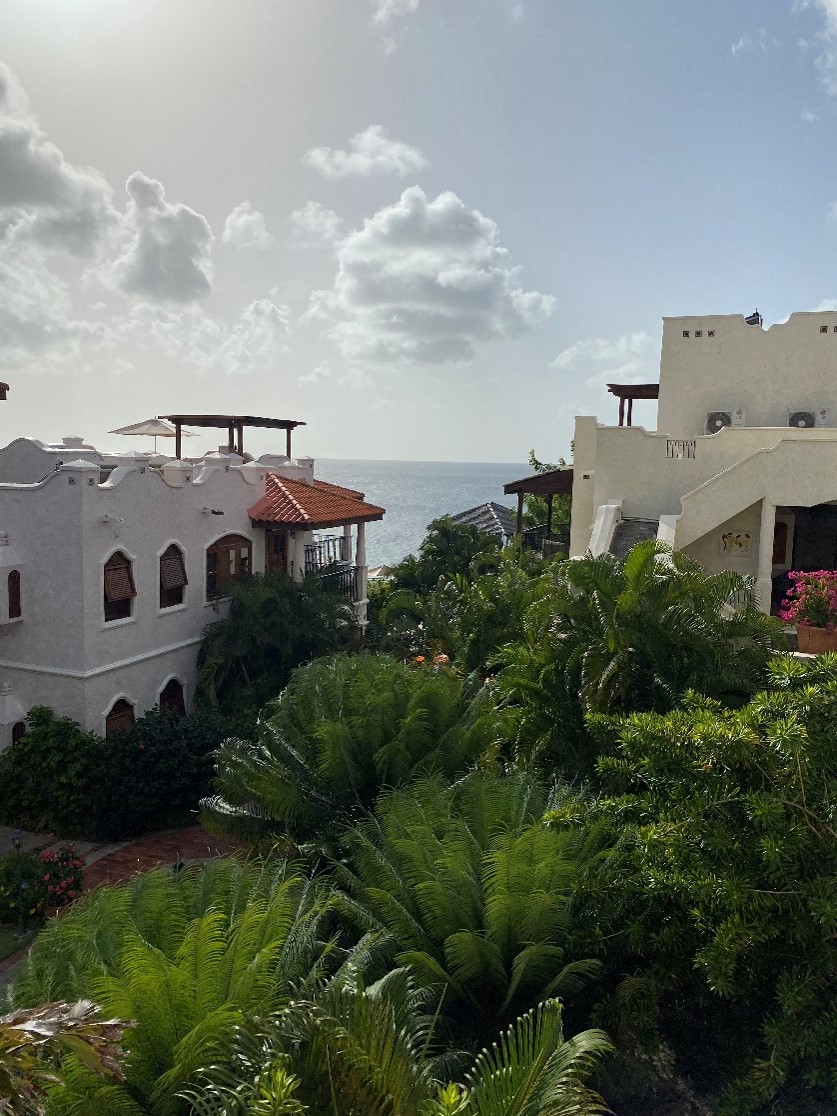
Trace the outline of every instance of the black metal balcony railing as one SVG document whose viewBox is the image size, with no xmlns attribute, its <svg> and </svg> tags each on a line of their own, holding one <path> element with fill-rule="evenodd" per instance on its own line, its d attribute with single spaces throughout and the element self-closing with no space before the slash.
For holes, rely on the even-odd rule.
<svg viewBox="0 0 837 1116">
<path fill-rule="evenodd" d="M 304 551 L 304 572 L 308 574 L 343 561 L 343 538 L 336 536 L 327 536 L 305 546 Z"/>
<path fill-rule="evenodd" d="M 325 591 L 355 601 L 359 599 L 358 586 L 358 568 L 353 566 L 336 566 L 329 570 L 319 573 L 317 578 L 320 585 Z"/>
</svg>

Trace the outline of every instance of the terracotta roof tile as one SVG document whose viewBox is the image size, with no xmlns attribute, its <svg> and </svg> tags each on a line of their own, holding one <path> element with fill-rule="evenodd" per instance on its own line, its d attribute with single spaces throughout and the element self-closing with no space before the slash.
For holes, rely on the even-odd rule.
<svg viewBox="0 0 837 1116">
<path fill-rule="evenodd" d="M 363 493 L 319 480 L 310 485 L 272 473 L 267 474 L 265 495 L 247 511 L 254 523 L 299 526 L 309 529 L 330 527 L 352 522 L 381 520 L 386 510 L 363 500 Z"/>
</svg>

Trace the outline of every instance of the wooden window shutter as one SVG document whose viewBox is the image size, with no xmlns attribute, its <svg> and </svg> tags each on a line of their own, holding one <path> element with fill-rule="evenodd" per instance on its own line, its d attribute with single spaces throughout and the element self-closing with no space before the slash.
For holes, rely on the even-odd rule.
<svg viewBox="0 0 837 1116">
<path fill-rule="evenodd" d="M 137 595 L 130 563 L 120 555 L 109 560 L 105 567 L 104 573 L 105 583 L 105 599 L 110 603 L 127 600 Z"/>
<path fill-rule="evenodd" d="M 10 619 L 21 617 L 21 579 L 20 572 L 16 570 L 12 570 L 8 576 L 8 614 Z"/>
<path fill-rule="evenodd" d="M 160 560 L 160 577 L 161 587 L 166 590 L 181 588 L 188 584 L 183 555 L 176 547 L 169 547 Z"/>
</svg>

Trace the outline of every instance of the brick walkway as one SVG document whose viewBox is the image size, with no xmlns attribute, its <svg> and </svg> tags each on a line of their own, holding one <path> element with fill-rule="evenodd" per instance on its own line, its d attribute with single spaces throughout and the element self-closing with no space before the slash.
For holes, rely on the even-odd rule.
<svg viewBox="0 0 837 1116">
<path fill-rule="evenodd" d="M 87 855 L 84 877 L 84 891 L 90 891 L 103 884 L 114 884 L 125 880 L 139 872 L 148 870 L 161 865 L 171 865 L 178 861 L 186 863 L 206 860 L 229 855 L 240 850 L 241 846 L 222 839 L 213 837 L 198 826 L 190 829 L 169 831 L 148 835 L 127 844 L 103 847 Z"/>
</svg>

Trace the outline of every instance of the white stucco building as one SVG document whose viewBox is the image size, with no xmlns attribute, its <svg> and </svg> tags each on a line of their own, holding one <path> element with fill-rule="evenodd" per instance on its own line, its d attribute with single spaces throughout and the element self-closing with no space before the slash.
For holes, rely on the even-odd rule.
<svg viewBox="0 0 837 1116">
<path fill-rule="evenodd" d="M 747 319 L 737 315 L 669 318 L 664 320 L 659 385 L 608 385 L 620 401 L 620 426 L 606 426 L 589 416 L 576 417 L 572 486 L 571 554 L 625 552 L 634 541 L 654 535 L 697 559 L 709 570 L 733 569 L 757 578 L 757 593 L 765 611 L 781 598 L 788 569 L 837 568 L 837 312 L 816 312 L 793 314 L 787 322 L 764 329 L 757 314 Z M 630 426 L 632 399 L 658 398 L 657 431 Z"/>
<path fill-rule="evenodd" d="M 282 568 L 295 579 L 312 570 L 322 570 L 336 588 L 355 601 L 361 624 L 365 622 L 366 582 L 365 523 L 383 518 L 384 509 L 365 502 L 363 494 L 315 479 L 313 459 L 290 457 L 290 431 L 299 423 L 234 416 L 204 416 L 196 425 L 221 426 L 213 419 L 236 421 L 229 440 L 240 453 L 218 452 L 192 461 L 149 454 L 103 454 L 79 438 L 66 438 L 57 446 L 22 437 L 0 450 L 0 751 L 23 733 L 26 712 L 35 704 L 47 705 L 102 735 L 160 703 L 187 710 L 193 697 L 197 651 L 205 625 L 225 613 L 230 583 L 253 572 Z M 242 431 L 246 425 L 277 427 L 287 432 L 286 452 L 245 461 Z"/>
</svg>

